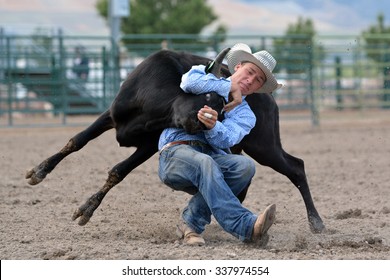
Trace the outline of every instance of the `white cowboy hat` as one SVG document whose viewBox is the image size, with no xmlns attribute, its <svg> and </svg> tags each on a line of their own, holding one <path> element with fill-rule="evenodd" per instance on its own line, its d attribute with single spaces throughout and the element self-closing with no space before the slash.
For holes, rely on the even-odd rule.
<svg viewBox="0 0 390 280">
<path fill-rule="evenodd" d="M 264 50 L 257 52 L 252 54 L 252 52 L 249 46 L 242 43 L 238 43 L 231 48 L 226 57 L 229 70 L 232 74 L 236 71 L 234 69 L 236 65 L 242 62 L 250 62 L 254 64 L 260 68 L 264 72 L 266 76 L 266 81 L 263 85 L 256 93 L 270 93 L 279 88 L 283 86 L 277 82 L 272 72 L 276 65 L 276 61 L 271 54 Z"/>
</svg>

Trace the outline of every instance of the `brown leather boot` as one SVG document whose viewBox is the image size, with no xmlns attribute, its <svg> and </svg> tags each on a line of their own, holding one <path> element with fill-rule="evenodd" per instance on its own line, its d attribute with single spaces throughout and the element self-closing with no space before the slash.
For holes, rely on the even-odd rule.
<svg viewBox="0 0 390 280">
<path fill-rule="evenodd" d="M 205 241 L 201 235 L 197 233 L 188 226 L 185 222 L 181 222 L 177 227 L 176 234 L 181 238 L 183 238 L 183 243 L 187 245 L 196 246 L 201 246 L 205 245 Z"/>
<path fill-rule="evenodd" d="M 267 207 L 258 217 L 254 225 L 252 236 L 252 241 L 259 243 L 264 247 L 267 243 L 269 238 L 267 232 L 274 222 L 275 220 L 276 205 L 272 204 Z"/>
</svg>

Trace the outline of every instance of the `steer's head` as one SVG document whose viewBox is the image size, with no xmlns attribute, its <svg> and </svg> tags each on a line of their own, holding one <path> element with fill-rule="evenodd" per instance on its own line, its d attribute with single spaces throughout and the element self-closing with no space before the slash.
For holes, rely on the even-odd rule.
<svg viewBox="0 0 390 280">
<path fill-rule="evenodd" d="M 225 105 L 225 99 L 217 94 L 216 92 L 206 92 L 206 93 L 197 95 L 187 94 L 180 95 L 173 104 L 173 121 L 175 126 L 183 128 L 190 134 L 196 134 L 206 129 L 205 125 L 198 120 L 197 115 L 198 111 L 206 105 L 212 108 L 218 112 L 218 120 L 221 121 L 224 119 L 223 109 Z M 206 66 L 206 72 L 211 73 L 217 77 L 225 76 L 227 75 L 222 74 L 223 60 L 227 53 L 229 52 L 230 48 L 226 48 L 219 53 L 215 59 Z"/>
<path fill-rule="evenodd" d="M 224 119 L 223 108 L 225 104 L 224 98 L 220 96 L 215 92 L 209 92 L 204 94 L 195 96 L 195 95 L 188 97 L 187 95 L 187 102 L 181 105 L 180 109 L 176 111 L 178 113 L 180 110 L 180 113 L 176 115 L 175 121 L 177 126 L 184 128 L 187 132 L 191 134 L 195 134 L 200 132 L 206 129 L 204 124 L 198 120 L 197 115 L 198 111 L 206 105 L 212 108 L 218 112 L 218 120 L 221 121 Z M 186 113 L 183 112 L 186 111 Z"/>
</svg>

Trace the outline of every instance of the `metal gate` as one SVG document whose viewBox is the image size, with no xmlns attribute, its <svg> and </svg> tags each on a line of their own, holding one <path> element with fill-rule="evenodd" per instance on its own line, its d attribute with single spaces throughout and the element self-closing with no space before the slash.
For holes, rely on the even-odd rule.
<svg viewBox="0 0 390 280">
<path fill-rule="evenodd" d="M 102 113 L 109 106 L 126 76 L 148 55 L 163 48 L 187 51 L 212 58 L 221 50 L 238 42 L 246 43 L 256 50 L 265 49 L 271 52 L 279 62 L 274 76 L 285 86 L 273 93 L 281 112 L 292 112 L 291 116 L 308 119 L 314 125 L 319 125 L 321 111 L 328 110 L 386 109 L 390 107 L 390 61 L 390 49 L 385 46 L 379 46 L 374 50 L 383 56 L 383 61 L 376 62 L 369 59 L 363 38 L 356 36 L 321 36 L 310 38 L 300 36 L 288 38 L 280 36 L 230 36 L 223 39 L 194 35 L 123 35 L 120 47 L 110 37 L 82 36 L 66 36 L 61 33 L 45 35 L 18 36 L 6 34 L 0 30 L 0 126 L 51 125 L 72 125 L 72 116 L 89 114 L 94 115 Z"/>
</svg>

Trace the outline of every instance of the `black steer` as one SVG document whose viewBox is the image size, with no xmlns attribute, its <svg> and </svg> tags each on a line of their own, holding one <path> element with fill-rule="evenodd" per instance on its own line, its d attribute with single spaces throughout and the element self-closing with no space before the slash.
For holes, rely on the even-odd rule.
<svg viewBox="0 0 390 280">
<path fill-rule="evenodd" d="M 87 200 L 73 215 L 73 220 L 79 219 L 78 225 L 85 225 L 90 219 L 110 189 L 119 183 L 135 168 L 147 160 L 158 151 L 157 143 L 162 130 L 167 127 L 174 126 L 185 127 L 196 132 L 199 128 L 193 117 L 192 124 L 186 127 L 187 118 L 182 116 L 175 118 L 174 113 L 180 114 L 184 112 L 174 111 L 184 102 L 183 106 L 188 106 L 189 99 L 200 100 L 208 104 L 215 102 L 221 106 L 220 100 L 215 94 L 194 96 L 183 92 L 179 86 L 182 75 L 194 65 L 210 63 L 209 59 L 187 53 L 162 50 L 146 58 L 127 78 L 122 85 L 118 94 L 109 109 L 87 128 L 71 138 L 67 144 L 58 152 L 27 172 L 26 178 L 31 186 L 40 183 L 56 166 L 63 159 L 70 154 L 81 149 L 90 141 L 110 129 L 115 128 L 117 140 L 121 146 L 136 147 L 136 151 L 129 157 L 112 168 L 109 172 L 107 180 L 101 189 Z M 306 178 L 303 160 L 290 155 L 283 150 L 280 139 L 279 128 L 279 116 L 278 107 L 272 95 L 268 94 L 251 94 L 246 99 L 257 117 L 256 125 L 246 137 L 239 144 L 232 148 L 232 152 L 239 153 L 243 151 L 259 163 L 272 168 L 276 171 L 288 177 L 301 193 L 307 210 L 308 219 L 312 232 L 322 232 L 325 228 L 323 222 L 314 205 Z M 224 76 L 230 75 L 225 65 L 221 70 Z M 241 201 L 245 198 L 246 190 L 239 197 Z"/>
</svg>

